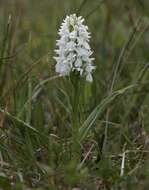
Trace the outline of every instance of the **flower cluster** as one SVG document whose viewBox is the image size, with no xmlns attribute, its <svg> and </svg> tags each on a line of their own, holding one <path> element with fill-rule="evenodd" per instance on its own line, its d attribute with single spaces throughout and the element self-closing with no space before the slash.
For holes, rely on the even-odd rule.
<svg viewBox="0 0 149 190">
<path fill-rule="evenodd" d="M 92 77 L 92 71 L 96 68 L 92 65 L 92 61 L 95 59 L 90 57 L 92 54 L 91 47 L 90 49 L 89 42 L 90 34 L 88 31 L 88 27 L 83 24 L 84 20 L 81 16 L 77 17 L 75 13 L 71 15 L 66 17 L 60 28 L 59 32 L 60 38 L 57 42 L 56 45 L 59 47 L 55 51 L 57 55 L 58 56 L 54 57 L 57 63 L 56 66 L 56 72 L 62 75 L 62 76 L 66 76 L 70 74 L 72 72 L 77 71 L 81 76 L 85 76 L 87 81 L 88 81 L 92 82 L 93 78 Z"/>
</svg>

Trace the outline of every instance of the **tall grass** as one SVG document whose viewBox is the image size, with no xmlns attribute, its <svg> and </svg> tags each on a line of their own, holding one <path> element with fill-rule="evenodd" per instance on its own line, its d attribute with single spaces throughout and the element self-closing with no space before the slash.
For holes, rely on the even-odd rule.
<svg viewBox="0 0 149 190">
<path fill-rule="evenodd" d="M 121 189 L 134 189 L 143 190 L 148 189 L 149 183 L 148 151 L 149 145 L 148 141 L 149 123 L 148 115 L 149 111 L 148 104 L 149 100 L 148 89 L 149 82 L 148 30 L 149 25 L 148 12 L 149 5 L 147 0 L 115 1 L 82 0 L 69 1 L 54 0 L 34 1 L 17 0 L 9 1 L 0 1 L 0 188 L 5 190 L 12 189 L 16 190 L 37 189 L 98 189 L 114 190 Z M 71 13 L 77 13 L 84 17 L 92 35 L 91 44 L 94 53 L 96 69 L 94 73 L 94 80 L 92 84 L 86 83 L 80 87 L 63 77 L 59 77 L 55 72 L 54 50 L 59 26 L 65 16 Z"/>
</svg>

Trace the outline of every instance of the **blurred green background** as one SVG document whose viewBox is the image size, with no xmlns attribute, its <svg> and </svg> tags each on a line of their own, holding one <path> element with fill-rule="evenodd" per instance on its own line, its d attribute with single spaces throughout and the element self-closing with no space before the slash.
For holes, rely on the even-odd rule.
<svg viewBox="0 0 149 190">
<path fill-rule="evenodd" d="M 12 29 L 12 39 L 10 51 L 12 54 L 19 51 L 13 60 L 12 66 L 18 70 L 20 74 L 28 68 L 31 63 L 31 61 L 39 58 L 47 53 L 49 56 L 49 60 L 43 64 L 39 64 L 38 75 L 53 74 L 53 65 L 55 64 L 53 58 L 56 38 L 58 38 L 57 31 L 64 17 L 71 13 L 77 13 L 86 19 L 85 23 L 87 24 L 92 35 L 91 44 L 96 59 L 97 71 L 97 80 L 99 84 L 95 88 L 100 88 L 99 93 L 107 90 L 108 86 L 113 70 L 113 66 L 117 59 L 124 44 L 128 40 L 130 33 L 140 18 L 141 25 L 137 32 L 143 32 L 144 28 L 148 23 L 148 12 L 149 2 L 146 0 L 133 0 L 125 1 L 115 0 L 111 2 L 110 0 L 95 0 L 91 1 L 87 0 L 67 0 L 46 0 L 42 1 L 34 0 L 17 0 L 0 0 L 0 25 L 1 23 L 0 32 L 1 32 L 0 39 L 2 44 L 3 35 L 6 31 L 6 24 L 8 20 L 8 16 L 11 15 L 13 24 Z M 140 40 L 131 52 L 131 55 L 125 63 L 118 79 L 120 85 L 124 83 L 127 84 L 132 80 L 134 68 L 143 66 L 148 60 L 148 39 L 147 32 L 145 32 Z"/>
<path fill-rule="evenodd" d="M 147 164 L 148 157 L 149 107 L 149 6 L 149 0 L 33 0 L 0 0 L 0 108 L 7 111 L 11 114 L 0 113 L 0 130 L 1 134 L 0 155 L 0 164 L 4 161 L 0 171 L 0 188 L 9 189 L 27 189 L 27 187 L 31 187 L 35 189 L 71 189 L 79 185 L 81 189 L 119 189 L 130 189 L 147 190 L 149 174 Z M 75 171 L 72 163 L 67 165 L 67 156 L 62 154 L 65 148 L 61 144 L 69 139 L 69 133 L 67 128 L 70 124 L 70 116 L 67 112 L 68 103 L 66 98 L 69 93 L 69 88 L 62 79 L 53 80 L 47 83 L 44 87 L 40 83 L 50 77 L 56 76 L 54 56 L 55 43 L 58 38 L 58 30 L 65 16 L 73 13 L 77 13 L 85 18 L 85 24 L 88 25 L 91 36 L 91 45 L 95 59 L 94 63 L 96 67 L 93 84 L 88 84 L 85 94 L 85 107 L 81 116 L 82 120 L 86 118 L 91 111 L 106 97 L 114 91 L 132 85 L 136 86 L 126 93 L 112 102 L 96 121 L 96 127 L 89 141 L 85 146 L 95 143 L 95 147 L 93 151 L 91 160 L 87 161 L 84 169 L 79 174 Z M 104 159 L 100 162 L 94 163 L 96 157 L 98 158 L 107 123 L 109 127 L 108 134 L 108 143 L 107 147 L 108 159 Z M 121 158 L 119 154 L 126 150 L 134 150 L 126 157 L 126 175 L 122 178 L 119 177 Z M 39 133 L 43 133 L 46 137 L 50 134 L 57 135 L 58 139 L 48 142 L 46 138 L 39 134 L 35 134 L 22 123 L 22 121 L 26 122 L 37 129 Z M 32 95 L 33 91 L 37 94 L 33 99 Z M 10 187 L 13 182 L 16 186 Z M 39 173 L 41 178 L 37 180 Z"/>
</svg>

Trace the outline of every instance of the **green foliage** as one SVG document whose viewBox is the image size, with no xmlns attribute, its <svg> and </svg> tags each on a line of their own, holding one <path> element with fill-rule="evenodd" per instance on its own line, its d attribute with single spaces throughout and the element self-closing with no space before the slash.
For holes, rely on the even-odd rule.
<svg viewBox="0 0 149 190">
<path fill-rule="evenodd" d="M 107 190 L 130 189 L 143 190 L 148 189 L 149 169 L 148 161 L 149 151 L 149 139 L 148 135 L 149 129 L 149 110 L 148 106 L 149 98 L 149 55 L 148 50 L 149 38 L 148 34 L 149 24 L 149 0 L 132 0 L 128 1 L 112 0 L 42 0 L 6 0 L 0 2 L 0 190 L 24 190 L 29 189 L 33 190 L 82 189 L 102 189 Z M 94 73 L 94 82 L 90 84 L 81 79 L 77 82 L 78 77 L 59 77 L 55 72 L 55 62 L 53 58 L 58 29 L 64 17 L 72 12 L 83 16 L 91 34 L 91 46 L 94 52 L 96 69 Z M 124 163 L 124 169 L 122 165 L 122 159 Z"/>
</svg>

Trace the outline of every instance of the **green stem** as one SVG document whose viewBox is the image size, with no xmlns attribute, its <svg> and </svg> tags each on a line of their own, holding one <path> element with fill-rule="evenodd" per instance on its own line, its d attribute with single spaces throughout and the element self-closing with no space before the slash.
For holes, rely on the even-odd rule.
<svg viewBox="0 0 149 190">
<path fill-rule="evenodd" d="M 73 148 L 72 146 L 73 156 L 74 156 L 76 160 L 80 160 L 80 147 L 78 139 L 79 135 L 79 104 L 80 94 L 80 90 L 79 85 L 80 87 L 80 82 L 78 76 L 74 75 L 76 76 L 73 76 L 72 80 L 73 88 L 73 93 L 72 97 L 73 95 L 72 102 L 72 140 L 73 140 L 72 144 Z"/>
</svg>

